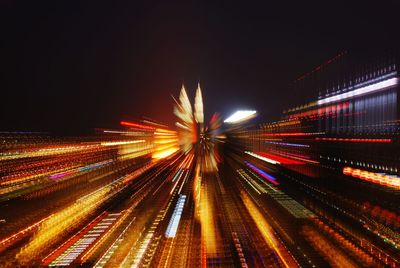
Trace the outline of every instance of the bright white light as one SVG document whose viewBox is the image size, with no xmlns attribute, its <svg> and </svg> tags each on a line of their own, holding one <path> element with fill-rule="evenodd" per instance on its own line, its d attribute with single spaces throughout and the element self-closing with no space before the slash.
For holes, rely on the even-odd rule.
<svg viewBox="0 0 400 268">
<path fill-rule="evenodd" d="M 101 142 L 101 145 L 104 146 L 109 146 L 122 145 L 138 143 L 145 142 L 145 140 L 134 140 L 132 141 L 124 141 L 108 142 Z"/>
<path fill-rule="evenodd" d="M 275 165 L 278 164 L 279 166 L 280 162 L 278 161 L 276 161 L 272 159 L 262 156 L 259 155 L 248 151 L 245 151 L 245 153 L 250 155 L 261 160 Z"/>
<path fill-rule="evenodd" d="M 399 83 L 399 78 L 392 78 L 380 82 L 363 87 L 344 93 L 326 98 L 324 99 L 318 100 L 317 105 L 321 105 L 333 102 L 340 101 L 354 97 L 370 93 L 381 90 L 383 90 L 396 85 Z"/>
<path fill-rule="evenodd" d="M 256 111 L 238 111 L 223 121 L 226 123 L 236 123 L 244 121 L 254 117 L 256 113 Z"/>
<path fill-rule="evenodd" d="M 175 207 L 174 211 L 172 215 L 166 231 L 165 236 L 167 238 L 172 238 L 176 236 L 177 231 L 182 213 L 186 197 L 186 195 L 183 195 L 181 194 Z"/>
</svg>

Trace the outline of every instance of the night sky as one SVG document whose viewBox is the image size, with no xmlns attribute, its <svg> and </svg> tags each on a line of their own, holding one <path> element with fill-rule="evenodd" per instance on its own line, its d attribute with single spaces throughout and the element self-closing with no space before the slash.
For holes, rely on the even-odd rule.
<svg viewBox="0 0 400 268">
<path fill-rule="evenodd" d="M 1 36 L 0 53 L 1 121 L 0 130 L 46 131 L 66 133 L 79 133 L 95 127 L 117 127 L 119 121 L 125 119 L 138 119 L 143 115 L 172 125 L 174 121 L 172 93 L 177 96 L 183 81 L 192 99 L 198 80 L 202 86 L 207 119 L 216 111 L 226 115 L 239 108 L 256 109 L 265 121 L 278 119 L 283 109 L 309 101 L 316 94 L 312 90 L 299 92 L 294 89 L 292 81 L 342 51 L 352 52 L 362 50 L 368 53 L 399 46 L 399 19 L 400 1 L 365 1 L 180 1 L 25 1 L 3 0 L 0 4 Z"/>
</svg>

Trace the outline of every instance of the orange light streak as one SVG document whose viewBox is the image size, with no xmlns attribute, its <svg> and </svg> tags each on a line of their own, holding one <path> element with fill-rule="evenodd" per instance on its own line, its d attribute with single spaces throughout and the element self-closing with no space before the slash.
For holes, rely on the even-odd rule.
<svg viewBox="0 0 400 268">
<path fill-rule="evenodd" d="M 363 170 L 358 169 L 354 169 L 350 167 L 344 167 L 343 170 L 343 174 L 356 178 L 377 184 L 383 185 L 389 187 L 396 189 L 400 189 L 400 179 L 399 177 L 395 177 L 383 174 L 380 174 Z"/>
</svg>

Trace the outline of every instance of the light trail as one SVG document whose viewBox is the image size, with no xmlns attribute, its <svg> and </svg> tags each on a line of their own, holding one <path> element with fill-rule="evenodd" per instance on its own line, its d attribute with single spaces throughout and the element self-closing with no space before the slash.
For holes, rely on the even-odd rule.
<svg viewBox="0 0 400 268">
<path fill-rule="evenodd" d="M 245 192 L 241 191 L 241 194 L 240 194 L 244 204 L 258 228 L 258 229 L 269 246 L 275 251 L 283 265 L 287 268 L 298 267 L 298 263 L 296 261 L 291 255 L 280 243 L 275 236 L 271 226 L 268 223 L 255 204 L 250 199 Z"/>
<path fill-rule="evenodd" d="M 49 267 L 68 266 L 73 263 L 76 259 L 107 232 L 120 215 L 120 213 L 114 214 L 105 213 L 105 215 L 98 220 L 92 223 L 79 232 L 74 238 L 69 240 L 61 248 L 57 249 L 55 253 L 44 261 L 44 265 L 48 265 Z M 61 252 L 60 255 L 56 253 Z"/>
<path fill-rule="evenodd" d="M 176 236 L 176 234 L 179 224 L 183 209 L 185 203 L 186 195 L 184 195 L 180 194 L 175 208 L 172 215 L 166 231 L 165 233 L 165 237 L 170 238 L 172 238 Z"/>
</svg>

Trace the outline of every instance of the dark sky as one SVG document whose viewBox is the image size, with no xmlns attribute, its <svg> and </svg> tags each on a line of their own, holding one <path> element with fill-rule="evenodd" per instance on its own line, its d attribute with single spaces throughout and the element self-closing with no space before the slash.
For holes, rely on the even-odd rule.
<svg viewBox="0 0 400 268">
<path fill-rule="evenodd" d="M 226 115 L 239 108 L 252 108 L 258 110 L 266 121 L 278 118 L 282 110 L 309 100 L 316 92 L 300 92 L 293 89 L 292 80 L 342 51 L 364 50 L 368 53 L 399 45 L 399 2 L 395 0 L 365 1 L 188 1 L 53 1 L 26 1 L 0 0 L 1 41 L 0 48 L 1 130 L 40 130 L 78 132 L 88 128 L 117 126 L 120 120 L 139 118 L 143 115 L 171 124 L 173 120 L 173 102 L 169 94 L 178 95 L 181 83 L 185 82 L 189 95 L 193 98 L 197 80 L 202 84 L 206 113 L 208 119 L 214 110 Z"/>
</svg>

